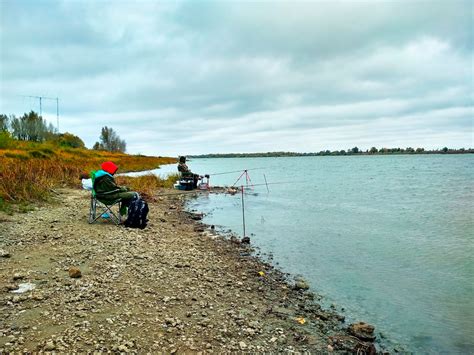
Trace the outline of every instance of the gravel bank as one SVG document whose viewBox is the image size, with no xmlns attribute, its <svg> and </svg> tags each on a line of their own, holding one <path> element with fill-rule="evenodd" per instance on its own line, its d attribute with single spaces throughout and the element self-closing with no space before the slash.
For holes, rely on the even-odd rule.
<svg viewBox="0 0 474 355">
<path fill-rule="evenodd" d="M 17 351 L 86 352 L 159 352 L 174 353 L 193 352 L 216 353 L 242 351 L 247 352 L 333 352 L 362 350 L 371 354 L 375 349 L 371 342 L 371 329 L 363 326 L 349 329 L 339 314 L 321 309 L 312 293 L 305 290 L 304 282 L 296 286 L 287 282 L 283 274 L 253 257 L 247 246 L 214 235 L 181 208 L 182 202 L 179 197 L 164 198 L 150 205 L 149 224 L 145 230 L 128 229 L 107 223 L 89 225 L 87 221 L 89 194 L 84 191 L 63 189 L 57 197 L 62 203 L 40 207 L 31 212 L 12 216 L 0 215 L 0 353 Z M 33 288 L 20 293 L 18 287 Z"/>
</svg>

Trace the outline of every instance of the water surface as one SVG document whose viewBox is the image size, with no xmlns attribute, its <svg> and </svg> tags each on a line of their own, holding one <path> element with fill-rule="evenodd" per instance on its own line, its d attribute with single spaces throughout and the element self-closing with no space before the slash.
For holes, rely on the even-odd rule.
<svg viewBox="0 0 474 355">
<path fill-rule="evenodd" d="M 211 184 L 218 185 L 233 184 L 241 173 L 216 175 L 212 174 L 247 169 L 253 184 L 263 184 L 265 173 L 270 193 L 264 185 L 255 186 L 253 193 L 245 195 L 247 236 L 251 234 L 252 243 L 264 252 L 273 254 L 273 259 L 284 271 L 302 275 L 309 281 L 313 290 L 323 295 L 328 303 L 334 303 L 345 308 L 348 320 L 364 320 L 373 324 L 389 338 L 418 353 L 474 353 L 474 319 L 473 200 L 474 155 L 403 155 L 395 156 L 306 157 L 277 158 L 195 159 L 188 164 L 195 172 L 211 174 Z M 217 195 L 199 196 L 190 202 L 190 208 L 196 208 L 207 213 L 204 222 L 221 226 L 242 234 L 241 196 Z M 237 184 L 246 184 L 242 178 Z"/>
</svg>

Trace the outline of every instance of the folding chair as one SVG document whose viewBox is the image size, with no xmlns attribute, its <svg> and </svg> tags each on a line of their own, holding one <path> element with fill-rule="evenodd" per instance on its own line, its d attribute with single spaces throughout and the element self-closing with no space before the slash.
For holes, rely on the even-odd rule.
<svg viewBox="0 0 474 355">
<path fill-rule="evenodd" d="M 118 225 L 121 223 L 121 218 L 120 209 L 122 204 L 121 199 L 118 199 L 107 203 L 99 200 L 94 189 L 95 175 L 94 171 L 90 173 L 92 181 L 91 199 L 90 204 L 89 220 L 89 224 L 91 224 L 102 218 L 103 219 L 109 220 Z"/>
</svg>

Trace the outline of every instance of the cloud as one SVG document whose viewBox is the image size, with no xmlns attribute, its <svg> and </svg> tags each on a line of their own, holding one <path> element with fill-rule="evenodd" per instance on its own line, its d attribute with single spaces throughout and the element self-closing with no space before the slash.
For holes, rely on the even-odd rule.
<svg viewBox="0 0 474 355">
<path fill-rule="evenodd" d="M 103 125 L 111 126 L 127 141 L 129 152 L 161 155 L 191 153 L 290 150 L 295 151 L 318 151 L 324 149 L 346 149 L 350 146 L 424 146 L 428 148 L 472 146 L 473 44 L 472 2 L 468 1 L 437 2 L 319 1 L 299 2 L 201 1 L 163 2 L 141 1 L 137 2 L 3 1 L 1 5 L 0 111 L 19 115 L 38 106 L 34 102 L 19 95 L 42 95 L 60 98 L 61 128 L 80 135 L 89 147 L 96 141 Z M 43 114 L 49 120 L 55 122 L 55 102 L 45 102 Z"/>
</svg>

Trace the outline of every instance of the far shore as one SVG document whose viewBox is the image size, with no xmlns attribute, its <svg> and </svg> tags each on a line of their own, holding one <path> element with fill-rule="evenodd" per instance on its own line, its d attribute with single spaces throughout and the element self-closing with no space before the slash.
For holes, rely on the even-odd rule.
<svg viewBox="0 0 474 355">
<path fill-rule="evenodd" d="M 329 151 L 329 150 L 311 153 L 287 152 L 248 153 L 222 153 L 193 155 L 189 155 L 188 158 L 248 158 L 271 157 L 294 157 L 335 156 L 388 156 L 411 155 L 447 155 L 470 154 L 474 154 L 474 148 L 464 149 L 456 149 L 436 150 L 414 150 L 416 149 L 404 150 L 399 148 L 395 148 L 384 151 L 369 151 L 371 150 L 363 151 L 347 151 L 343 150 L 339 151 Z"/>
</svg>

